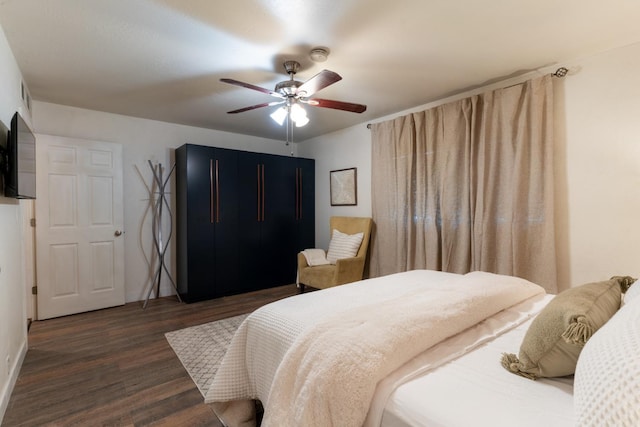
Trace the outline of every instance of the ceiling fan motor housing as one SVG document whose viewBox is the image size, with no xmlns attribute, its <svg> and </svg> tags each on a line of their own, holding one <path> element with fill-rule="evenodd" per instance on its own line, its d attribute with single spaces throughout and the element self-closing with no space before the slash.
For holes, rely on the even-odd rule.
<svg viewBox="0 0 640 427">
<path fill-rule="evenodd" d="M 293 80 L 289 80 L 278 83 L 275 87 L 275 91 L 287 97 L 292 97 L 298 93 L 297 88 L 302 85 L 302 82 L 297 81 Z"/>
<path fill-rule="evenodd" d="M 300 65 L 297 61 L 290 60 L 284 62 L 283 65 L 287 73 L 290 77 L 290 80 L 284 81 L 277 84 L 274 91 L 286 97 L 295 97 L 298 93 L 297 88 L 303 84 L 303 83 L 294 80 L 294 76 L 299 69 Z"/>
</svg>

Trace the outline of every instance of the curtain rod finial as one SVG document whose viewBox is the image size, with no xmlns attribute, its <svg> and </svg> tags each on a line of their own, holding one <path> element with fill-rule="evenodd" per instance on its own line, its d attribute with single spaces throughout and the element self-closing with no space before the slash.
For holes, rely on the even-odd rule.
<svg viewBox="0 0 640 427">
<path fill-rule="evenodd" d="M 566 76 L 569 70 L 565 67 L 560 67 L 553 73 L 551 74 L 554 76 L 560 78 Z"/>
</svg>

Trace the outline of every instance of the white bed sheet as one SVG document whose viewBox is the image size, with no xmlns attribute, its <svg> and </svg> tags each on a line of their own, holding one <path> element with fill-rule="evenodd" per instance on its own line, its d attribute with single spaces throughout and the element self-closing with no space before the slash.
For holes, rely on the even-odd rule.
<svg viewBox="0 0 640 427">
<path fill-rule="evenodd" d="M 555 427 L 576 425 L 573 410 L 573 377 L 531 380 L 510 373 L 501 366 L 500 359 L 503 352 L 517 353 L 523 338 L 534 316 L 554 296 L 548 295 L 543 299 L 539 299 L 527 312 L 515 310 L 503 314 L 511 317 L 524 316 L 530 319 L 510 330 L 478 346 L 473 350 L 428 372 L 407 381 L 395 388 L 386 402 L 380 425 L 384 427 L 435 426 L 458 427 L 476 426 L 507 427 Z M 456 337 L 457 342 L 451 343 L 454 353 L 488 339 L 495 331 L 487 333 L 486 327 L 480 326 L 479 330 L 469 332 L 467 337 Z M 429 359 L 429 355 L 422 354 L 421 358 Z M 416 368 L 417 360 L 412 362 Z"/>
</svg>

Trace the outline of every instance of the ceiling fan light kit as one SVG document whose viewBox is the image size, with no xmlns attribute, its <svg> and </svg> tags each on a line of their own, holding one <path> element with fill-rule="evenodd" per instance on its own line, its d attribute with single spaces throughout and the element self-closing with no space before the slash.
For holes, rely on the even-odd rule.
<svg viewBox="0 0 640 427">
<path fill-rule="evenodd" d="M 341 76 L 331 70 L 323 70 L 305 82 L 295 81 L 294 77 L 301 65 L 296 61 L 288 60 L 283 65 L 290 79 L 277 83 L 274 91 L 248 83 L 226 78 L 221 79 L 222 82 L 261 92 L 281 99 L 281 101 L 254 105 L 227 112 L 231 115 L 264 107 L 285 104 L 270 115 L 272 119 L 282 126 L 287 118 L 294 122 L 298 128 L 305 125 L 309 122 L 306 111 L 300 104 L 305 104 L 316 107 L 333 109 L 358 113 L 363 113 L 366 109 L 365 105 L 325 99 L 310 98 L 317 92 L 341 80 Z M 314 48 L 309 55 L 313 58 L 317 57 L 319 62 L 325 61 L 329 50 L 325 48 Z"/>
<path fill-rule="evenodd" d="M 293 120 L 297 127 L 301 127 L 305 125 L 309 122 L 306 111 L 298 103 L 294 103 L 290 108 L 290 112 L 289 113 L 292 120 Z"/>
<path fill-rule="evenodd" d="M 296 127 L 301 127 L 305 125 L 309 122 L 306 111 L 299 103 L 294 102 L 290 105 L 288 104 L 277 109 L 269 115 L 273 120 L 281 126 L 283 125 L 287 117 L 287 116 L 295 123 Z"/>
<path fill-rule="evenodd" d="M 270 117 L 277 123 L 281 126 L 282 126 L 287 116 L 288 112 L 286 108 L 287 107 L 280 107 L 270 114 Z"/>
</svg>

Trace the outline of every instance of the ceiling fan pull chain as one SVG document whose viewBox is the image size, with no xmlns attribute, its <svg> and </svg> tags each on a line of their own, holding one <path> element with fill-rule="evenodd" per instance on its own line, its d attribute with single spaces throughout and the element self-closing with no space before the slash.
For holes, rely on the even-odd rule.
<svg viewBox="0 0 640 427">
<path fill-rule="evenodd" d="M 286 146 L 289 146 L 290 132 L 291 121 L 290 114 L 290 108 L 287 108 L 286 125 Z"/>
<path fill-rule="evenodd" d="M 294 121 L 291 117 L 291 108 L 289 105 L 288 109 L 287 120 L 287 134 L 286 139 L 287 137 L 286 145 L 289 146 L 289 144 L 295 142 L 293 141 L 294 125 Z"/>
</svg>

